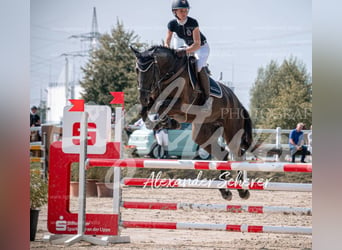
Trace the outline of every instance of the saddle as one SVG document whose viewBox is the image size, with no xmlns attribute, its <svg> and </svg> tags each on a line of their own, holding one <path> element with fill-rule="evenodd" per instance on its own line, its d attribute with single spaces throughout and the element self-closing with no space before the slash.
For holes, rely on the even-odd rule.
<svg viewBox="0 0 342 250">
<path fill-rule="evenodd" d="M 190 56 L 187 63 L 189 76 L 192 87 L 195 91 L 198 90 L 199 90 L 198 76 L 197 69 L 197 61 L 195 57 L 194 56 Z M 221 98 L 222 96 L 222 91 L 221 87 L 218 82 L 217 82 L 212 78 L 209 75 L 210 89 L 210 95 L 217 98 Z"/>
</svg>

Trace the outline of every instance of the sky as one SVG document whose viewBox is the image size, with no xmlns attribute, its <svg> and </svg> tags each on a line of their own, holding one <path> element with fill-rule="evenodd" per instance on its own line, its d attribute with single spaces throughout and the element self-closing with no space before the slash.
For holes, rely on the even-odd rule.
<svg viewBox="0 0 342 250">
<path fill-rule="evenodd" d="M 191 8 L 188 15 L 198 20 L 200 31 L 206 36 L 210 49 L 208 63 L 214 79 L 218 79 L 223 72 L 223 80 L 233 82 L 234 90 L 237 96 L 248 110 L 250 89 L 253 85 L 260 67 L 266 67 L 272 59 L 280 64 L 286 59 L 294 57 L 305 65 L 308 72 L 312 76 L 312 0 L 223 0 L 193 0 L 189 1 Z M 30 14 L 31 60 L 30 105 L 39 105 L 40 99 L 46 99 L 46 92 L 49 82 L 57 82 L 65 65 L 66 60 L 64 54 L 74 54 L 87 48 L 85 42 L 69 36 L 90 32 L 92 23 L 93 7 L 96 7 L 97 20 L 100 33 L 109 33 L 119 20 L 127 31 L 132 31 L 139 36 L 141 42 L 145 42 L 149 44 L 160 44 L 165 37 L 167 28 L 167 23 L 174 18 L 171 11 L 171 0 L 36 0 L 31 0 Z M 74 72 L 71 78 L 76 79 L 82 77 L 79 69 L 86 61 L 86 57 L 69 57 L 69 62 L 74 68 Z"/>
</svg>

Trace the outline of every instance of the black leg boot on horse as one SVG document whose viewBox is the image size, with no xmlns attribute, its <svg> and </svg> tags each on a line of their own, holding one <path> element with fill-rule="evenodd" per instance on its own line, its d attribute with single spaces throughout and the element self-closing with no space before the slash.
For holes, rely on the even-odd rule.
<svg viewBox="0 0 342 250">
<path fill-rule="evenodd" d="M 198 73 L 198 77 L 200 85 L 203 90 L 204 95 L 205 99 L 205 103 L 203 105 L 201 109 L 201 111 L 209 113 L 212 109 L 212 107 L 213 97 L 210 97 L 210 88 L 209 77 L 207 73 L 209 71 L 206 67 L 202 67 L 201 71 L 199 72 Z"/>
</svg>

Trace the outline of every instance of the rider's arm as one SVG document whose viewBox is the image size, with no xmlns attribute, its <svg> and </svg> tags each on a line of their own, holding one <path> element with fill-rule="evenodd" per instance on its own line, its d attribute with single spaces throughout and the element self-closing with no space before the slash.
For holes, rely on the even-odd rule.
<svg viewBox="0 0 342 250">
<path fill-rule="evenodd" d="M 170 45 L 172 37 L 173 32 L 169 30 L 167 30 L 167 32 L 164 44 L 165 47 L 170 47 Z"/>
<path fill-rule="evenodd" d="M 186 49 L 187 54 L 188 53 L 191 53 L 199 49 L 201 45 L 200 32 L 199 27 L 196 27 L 193 31 L 193 37 L 194 43 Z"/>
</svg>

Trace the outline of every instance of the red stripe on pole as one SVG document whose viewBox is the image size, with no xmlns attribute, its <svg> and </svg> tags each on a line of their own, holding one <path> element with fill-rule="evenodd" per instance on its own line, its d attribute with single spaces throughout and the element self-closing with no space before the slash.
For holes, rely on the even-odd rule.
<svg viewBox="0 0 342 250">
<path fill-rule="evenodd" d="M 209 168 L 209 162 L 195 162 L 194 167 L 195 169 L 202 170 L 208 170 Z"/>
<path fill-rule="evenodd" d="M 177 229 L 177 223 L 167 222 L 150 222 L 132 221 L 123 221 L 122 224 L 123 227 L 128 228 L 143 228 L 160 229 Z"/>
<path fill-rule="evenodd" d="M 231 165 L 232 162 L 218 162 L 216 165 L 216 169 L 219 170 L 232 170 Z"/>
<path fill-rule="evenodd" d="M 261 233 L 263 232 L 263 226 L 248 226 L 248 232 Z"/>
<path fill-rule="evenodd" d="M 248 208 L 248 212 L 251 213 L 263 213 L 263 207 L 261 206 L 249 206 Z"/>
<path fill-rule="evenodd" d="M 142 159 L 127 159 L 123 160 L 119 159 L 103 159 L 95 158 L 91 159 L 90 157 L 89 162 L 89 167 L 96 167 L 94 166 L 100 167 L 98 166 L 105 167 L 127 167 L 144 168 L 144 160 Z"/>
<path fill-rule="evenodd" d="M 285 164 L 284 167 L 284 172 L 312 172 L 312 165 L 310 164 Z"/>
<path fill-rule="evenodd" d="M 241 213 L 242 211 L 242 206 L 240 205 L 227 205 L 226 211 L 234 213 Z"/>
<path fill-rule="evenodd" d="M 130 202 L 126 201 L 123 203 L 123 207 L 125 208 L 138 209 L 153 209 L 170 210 L 177 210 L 177 204 L 175 203 L 165 203 L 147 202 Z"/>
<path fill-rule="evenodd" d="M 254 167 L 253 164 L 258 162 L 240 162 L 234 161 L 230 162 L 223 162 L 219 161 L 217 162 L 213 161 L 209 162 L 205 161 L 193 161 L 193 168 L 196 169 L 211 170 L 209 169 L 226 170 L 232 170 L 232 163 L 243 163 L 240 167 L 239 166 L 234 167 L 234 171 L 240 168 L 248 168 L 248 166 Z M 111 159 L 114 163 L 121 167 L 136 167 L 143 168 L 145 160 L 146 161 L 155 163 L 161 160 L 131 158 L 128 159 Z M 312 164 L 294 164 L 288 163 L 290 164 L 283 164 L 282 166 L 283 172 L 312 172 Z M 179 168 L 179 164 L 182 164 L 181 161 L 175 160 L 166 160 L 170 162 L 170 168 L 172 168 L 172 165 L 175 164 L 175 168 Z M 94 163 L 96 160 L 96 164 L 101 164 L 101 159 L 93 159 Z M 191 166 L 186 166 L 186 169 L 193 169 L 189 167 Z M 105 164 L 109 165 L 108 160 Z M 166 159 L 161 162 L 165 163 Z M 267 167 L 267 163 L 265 163 L 265 167 Z M 211 163 L 213 166 L 211 169 Z M 272 165 L 269 166 L 272 167 Z"/>
<path fill-rule="evenodd" d="M 129 167 L 129 166 L 133 167 L 140 168 L 144 168 L 144 159 L 132 159 L 129 161 L 127 162 L 130 163 L 134 164 L 133 165 L 133 166 L 130 165 L 132 164 L 128 165 L 130 164 L 125 165 Z"/>
<path fill-rule="evenodd" d="M 226 231 L 233 231 L 240 232 L 241 230 L 241 225 L 226 225 Z"/>
</svg>

